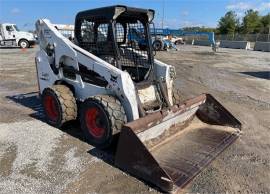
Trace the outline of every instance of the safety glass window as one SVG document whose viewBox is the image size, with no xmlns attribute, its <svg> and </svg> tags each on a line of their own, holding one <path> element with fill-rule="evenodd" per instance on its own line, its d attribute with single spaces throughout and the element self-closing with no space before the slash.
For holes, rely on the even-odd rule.
<svg viewBox="0 0 270 194">
<path fill-rule="evenodd" d="M 116 23 L 115 28 L 116 26 L 116 39 L 117 43 L 123 43 L 125 39 L 124 27 L 123 26 L 121 23 Z"/>
<path fill-rule="evenodd" d="M 94 42 L 94 22 L 86 21 L 88 20 L 83 20 L 81 24 L 81 36 L 82 42 Z"/>
<path fill-rule="evenodd" d="M 105 23 L 106 24 L 100 24 L 97 29 L 97 42 L 106 42 L 107 40 L 108 34 L 108 30 L 109 24 Z"/>
</svg>

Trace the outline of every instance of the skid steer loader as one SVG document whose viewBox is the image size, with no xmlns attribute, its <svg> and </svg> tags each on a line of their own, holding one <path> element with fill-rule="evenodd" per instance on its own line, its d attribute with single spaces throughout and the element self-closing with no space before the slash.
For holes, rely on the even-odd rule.
<svg viewBox="0 0 270 194">
<path fill-rule="evenodd" d="M 46 19 L 41 19 L 36 22 L 36 28 L 39 39 L 40 49 L 36 55 L 36 61 L 39 89 L 48 123 L 56 127 L 60 127 L 66 122 L 79 118 L 87 142 L 102 149 L 111 145 L 113 135 L 118 133 L 119 137 L 115 155 L 115 165 L 132 175 L 156 186 L 164 192 L 173 192 L 185 185 L 220 153 L 238 137 L 240 133 L 241 123 L 216 100 L 209 94 L 203 94 L 194 98 L 184 101 L 179 100 L 179 93 L 172 87 L 176 75 L 174 67 L 154 59 L 149 28 L 154 16 L 154 10 L 134 8 L 123 6 L 113 6 L 83 11 L 78 13 L 75 20 L 75 39 L 73 43 L 66 38 Z M 127 34 L 129 29 L 143 29 L 143 37 L 147 43 L 142 50 L 135 45 L 128 42 Z"/>
</svg>

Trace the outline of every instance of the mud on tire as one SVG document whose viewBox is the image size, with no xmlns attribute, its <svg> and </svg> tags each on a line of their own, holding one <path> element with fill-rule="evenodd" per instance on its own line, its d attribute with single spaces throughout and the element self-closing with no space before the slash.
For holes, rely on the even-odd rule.
<svg viewBox="0 0 270 194">
<path fill-rule="evenodd" d="M 47 88 L 43 91 L 42 98 L 42 102 L 47 120 L 47 122 L 53 126 L 57 127 L 61 127 L 64 123 L 68 121 L 75 120 L 77 117 L 77 106 L 76 101 L 72 92 L 67 86 L 63 85 L 54 85 L 54 86 Z M 50 114 L 54 112 L 55 114 L 55 119 L 52 119 Z M 51 99 L 53 104 L 51 104 L 52 107 L 47 107 L 51 105 L 50 104 L 50 102 L 46 102 L 49 100 L 47 99 Z M 49 110 L 50 108 L 55 109 L 50 112 L 52 110 Z"/>
<path fill-rule="evenodd" d="M 100 148 L 105 148 L 110 146 L 114 134 L 119 133 L 124 123 L 128 122 L 127 121 L 126 115 L 123 107 L 118 99 L 112 96 L 106 95 L 99 95 L 87 99 L 81 104 L 80 115 L 80 120 L 81 126 L 86 138 L 87 142 L 96 146 Z M 96 107 L 102 116 L 102 120 L 103 124 L 102 124 L 101 128 L 104 128 L 105 133 L 101 134 L 97 134 L 97 136 L 93 133 L 89 127 L 87 119 L 87 111 L 91 110 Z"/>
</svg>

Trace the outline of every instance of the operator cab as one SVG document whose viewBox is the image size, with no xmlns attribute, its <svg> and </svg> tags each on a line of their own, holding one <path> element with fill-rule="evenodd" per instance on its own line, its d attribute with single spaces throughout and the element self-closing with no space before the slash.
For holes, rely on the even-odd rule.
<svg viewBox="0 0 270 194">
<path fill-rule="evenodd" d="M 86 50 L 120 69 L 129 73 L 134 82 L 140 82 L 146 80 L 150 77 L 153 64 L 153 57 L 151 43 L 151 39 L 149 31 L 149 24 L 153 20 L 154 14 L 154 10 L 133 8 L 117 5 L 118 6 L 113 6 L 101 8 L 79 12 L 76 17 L 75 26 L 75 38 L 78 45 L 82 48 Z"/>
</svg>

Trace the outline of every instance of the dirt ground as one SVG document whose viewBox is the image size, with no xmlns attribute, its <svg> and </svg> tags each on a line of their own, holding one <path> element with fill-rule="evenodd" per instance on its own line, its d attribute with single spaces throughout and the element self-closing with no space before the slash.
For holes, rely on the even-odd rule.
<svg viewBox="0 0 270 194">
<path fill-rule="evenodd" d="M 34 60 L 36 48 L 27 50 L 13 49 L 0 49 L 0 193 L 159 193 L 154 188 L 135 178 L 130 176 L 113 166 L 110 154 L 99 150 L 84 142 L 82 134 L 76 123 L 65 126 L 62 130 L 51 127 L 45 123 L 41 106 L 37 94 L 37 84 Z M 195 96 L 201 93 L 210 93 L 214 96 L 241 121 L 243 134 L 236 142 L 226 150 L 200 174 L 181 191 L 188 193 L 270 193 L 270 84 L 270 53 L 232 49 L 220 49 L 217 53 L 213 53 L 209 47 L 189 46 L 179 46 L 179 51 L 158 52 L 156 58 L 169 64 L 175 65 L 177 73 L 176 85 L 182 92 L 183 98 Z"/>
</svg>

